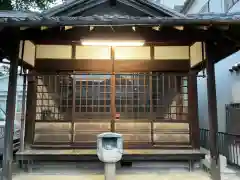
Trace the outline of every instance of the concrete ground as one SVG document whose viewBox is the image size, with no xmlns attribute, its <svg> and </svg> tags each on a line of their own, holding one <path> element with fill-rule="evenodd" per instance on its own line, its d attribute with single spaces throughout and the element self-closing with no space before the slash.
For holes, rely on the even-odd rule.
<svg viewBox="0 0 240 180">
<path fill-rule="evenodd" d="M 135 179 L 142 180 L 177 180 L 175 179 L 182 180 L 209 180 L 209 177 L 206 177 L 201 174 L 195 173 L 186 173 L 184 174 L 172 173 L 170 174 L 161 174 L 163 175 L 157 174 L 146 174 L 142 175 L 134 174 L 118 175 L 116 179 L 117 180 L 131 180 Z M 14 178 L 14 180 L 67 180 L 65 179 L 72 180 L 104 180 L 104 176 L 102 175 L 22 175 Z"/>
<path fill-rule="evenodd" d="M 117 168 L 117 176 L 116 180 L 211 180 L 210 175 L 198 168 L 192 172 L 188 172 L 187 168 L 181 164 L 158 164 L 143 164 L 133 165 L 133 167 Z M 65 179 L 72 180 L 104 180 L 104 172 L 102 164 L 88 164 L 83 164 L 53 165 L 49 165 L 43 166 L 39 165 L 33 168 L 32 172 L 28 173 L 22 171 L 16 170 L 12 180 L 67 180 Z M 222 180 L 240 180 L 240 177 L 237 172 L 229 173 L 222 173 Z"/>
</svg>

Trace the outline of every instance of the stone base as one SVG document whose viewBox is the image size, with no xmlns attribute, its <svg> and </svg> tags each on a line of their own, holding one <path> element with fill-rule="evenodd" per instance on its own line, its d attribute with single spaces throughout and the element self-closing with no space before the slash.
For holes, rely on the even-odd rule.
<svg viewBox="0 0 240 180">
<path fill-rule="evenodd" d="M 116 180 L 116 164 L 114 163 L 104 163 L 104 174 L 105 180 Z"/>
<path fill-rule="evenodd" d="M 211 159 L 210 152 L 207 150 L 203 148 L 201 148 L 201 151 L 204 151 L 206 153 L 205 160 L 204 158 L 201 162 L 201 165 L 205 170 L 210 171 L 211 163 Z M 231 169 L 230 170 L 227 166 L 227 160 L 225 156 L 220 155 L 219 157 L 220 163 L 220 172 L 223 173 L 235 173 L 235 171 Z"/>
</svg>

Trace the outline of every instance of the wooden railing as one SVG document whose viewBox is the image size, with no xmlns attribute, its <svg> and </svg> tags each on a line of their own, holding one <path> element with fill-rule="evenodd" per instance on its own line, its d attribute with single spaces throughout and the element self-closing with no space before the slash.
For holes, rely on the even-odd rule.
<svg viewBox="0 0 240 180">
<path fill-rule="evenodd" d="M 219 132 L 217 133 L 218 145 L 218 150 L 220 154 L 226 157 L 228 163 L 232 165 L 234 165 L 240 167 L 240 135 L 228 133 Z M 209 150 L 210 148 L 210 133 L 208 129 L 200 129 L 200 146 L 204 148 Z"/>
</svg>

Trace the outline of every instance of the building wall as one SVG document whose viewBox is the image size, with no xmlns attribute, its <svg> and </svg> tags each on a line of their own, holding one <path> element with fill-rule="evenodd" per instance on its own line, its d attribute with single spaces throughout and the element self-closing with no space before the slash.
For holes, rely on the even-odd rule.
<svg viewBox="0 0 240 180">
<path fill-rule="evenodd" d="M 209 12 L 216 13 L 220 13 L 229 12 L 231 13 L 236 12 L 240 12 L 240 1 L 238 0 L 237 0 L 233 2 L 233 0 L 195 0 L 193 4 L 187 13 L 188 14 L 192 14 L 201 12 L 202 13 L 206 13 L 208 12 L 206 7 L 207 5 L 205 4 L 209 3 Z M 226 4 L 230 4 L 230 8 L 229 10 L 226 6 Z M 206 6 L 205 7 L 205 8 L 202 7 Z M 238 3 L 233 3 L 236 2 Z"/>
<path fill-rule="evenodd" d="M 8 91 L 8 76 L 4 76 L 0 77 L 0 106 L 5 112 L 6 110 L 7 93 Z M 20 76 L 18 76 L 17 93 L 16 102 L 16 120 L 20 120 L 21 115 L 22 99 L 22 92 L 23 78 Z"/>
<path fill-rule="evenodd" d="M 226 114 L 225 105 L 234 102 L 240 102 L 240 92 L 239 94 L 240 86 L 240 76 L 234 73 L 230 73 L 229 70 L 235 63 L 240 62 L 240 51 L 226 58 L 219 62 L 215 65 L 216 85 L 217 97 L 218 123 L 219 131 L 226 131 Z M 200 128 L 209 128 L 208 119 L 208 110 L 207 93 L 207 89 L 206 78 L 198 78 L 198 98 L 199 114 L 199 118 Z M 192 6 L 187 13 L 188 14 L 199 13 L 199 12 L 208 1 L 209 5 L 210 12 L 221 13 L 225 12 L 225 5 L 226 1 L 232 1 L 230 0 L 195 0 Z M 240 0 L 228 11 L 230 12 L 240 12 Z M 202 11 L 201 13 L 207 13 L 206 11 Z"/>
<path fill-rule="evenodd" d="M 179 5 L 183 5 L 185 1 L 186 0 L 151 0 L 151 2 L 153 2 L 157 4 L 162 4 L 168 7 L 173 9 L 175 7 L 173 6 Z"/>
<path fill-rule="evenodd" d="M 222 13 L 225 12 L 225 8 L 224 1 L 226 0 L 195 0 L 193 4 L 189 10 L 188 10 L 187 14 L 194 14 L 199 13 L 201 11 L 202 14 L 203 13 L 207 13 L 206 7 L 205 9 L 204 7 L 204 11 L 202 11 L 201 10 L 203 9 L 204 5 L 206 5 L 206 3 L 209 3 L 209 8 L 210 12 Z"/>
<path fill-rule="evenodd" d="M 240 74 L 234 73 L 229 72 L 229 69 L 236 63 L 240 62 L 239 58 L 240 56 L 240 51 L 239 51 L 217 63 L 215 66 L 216 85 L 217 97 L 218 124 L 219 130 L 220 131 L 225 132 L 226 128 L 226 114 L 225 105 L 234 102 L 240 102 L 240 92 L 239 94 L 240 86 Z M 200 78 L 199 76 L 198 81 L 198 98 L 199 112 L 199 116 L 200 128 L 209 128 L 208 121 L 208 113 L 207 90 L 207 85 L 206 78 Z M 199 73 L 202 74 L 202 72 Z"/>
<path fill-rule="evenodd" d="M 193 14 L 198 13 L 207 2 L 209 0 L 195 0 L 191 7 L 186 14 Z"/>
<path fill-rule="evenodd" d="M 240 1 L 239 1 L 228 11 L 232 13 L 233 12 L 240 12 Z"/>
</svg>

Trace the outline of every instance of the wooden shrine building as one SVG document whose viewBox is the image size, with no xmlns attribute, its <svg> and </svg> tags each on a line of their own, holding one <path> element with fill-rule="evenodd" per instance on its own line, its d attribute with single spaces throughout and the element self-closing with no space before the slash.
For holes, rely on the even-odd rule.
<svg viewBox="0 0 240 180">
<path fill-rule="evenodd" d="M 16 155 L 22 160 L 36 159 L 43 158 L 43 156 L 37 157 L 38 152 L 44 149 L 47 155 L 48 150 L 55 149 L 58 155 L 57 159 L 61 159 L 72 149 L 84 150 L 74 155 L 88 160 L 96 147 L 96 135 L 102 132 L 111 131 L 123 134 L 124 140 L 124 146 L 125 150 L 136 149 L 125 155 L 133 161 L 136 153 L 141 160 L 144 155 L 141 150 L 149 151 L 152 159 L 171 157 L 172 152 L 178 159 L 199 160 L 205 156 L 199 150 L 199 136 L 197 94 L 197 73 L 207 66 L 208 82 L 209 111 L 212 147 L 211 152 L 216 162 L 217 154 L 215 133 L 217 132 L 216 99 L 214 71 L 214 63 L 233 53 L 238 50 L 238 38 L 237 34 L 239 27 L 238 16 L 204 15 L 185 16 L 165 7 L 141 0 L 134 1 L 130 0 L 78 0 L 68 2 L 40 14 L 15 12 L 0 12 L 1 39 L 2 58 L 7 57 L 11 60 L 11 67 L 10 78 L 16 78 L 16 70 L 15 66 L 19 64 L 28 69 L 29 73 L 25 75 L 28 81 L 26 104 L 26 118 L 23 118 L 25 128 L 24 139 L 24 148 Z M 14 96 L 16 79 L 10 79 L 10 88 L 7 108 L 9 113 L 7 120 L 14 119 L 13 110 L 15 102 Z M 162 153 L 160 149 L 168 150 L 169 154 Z M 10 141 L 11 136 L 8 130 Z M 7 127 L 11 127 L 11 122 Z"/>
</svg>

